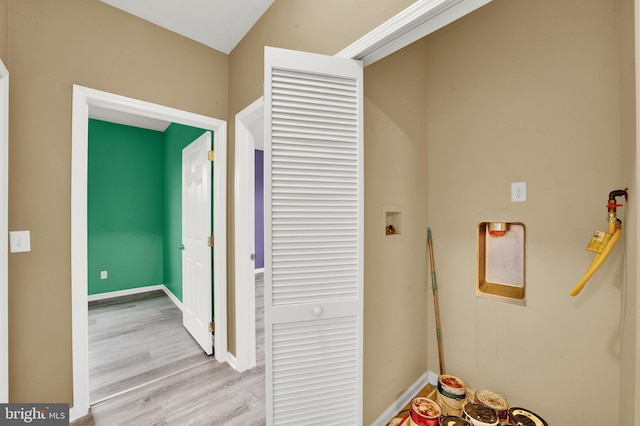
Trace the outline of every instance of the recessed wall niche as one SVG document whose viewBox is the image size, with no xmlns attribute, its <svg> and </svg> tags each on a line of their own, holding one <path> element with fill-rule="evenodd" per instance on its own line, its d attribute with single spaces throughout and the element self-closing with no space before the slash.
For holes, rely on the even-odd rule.
<svg viewBox="0 0 640 426">
<path fill-rule="evenodd" d="M 402 236 L 404 231 L 404 206 L 383 206 L 383 227 L 382 231 L 385 238 L 398 238 Z"/>
</svg>

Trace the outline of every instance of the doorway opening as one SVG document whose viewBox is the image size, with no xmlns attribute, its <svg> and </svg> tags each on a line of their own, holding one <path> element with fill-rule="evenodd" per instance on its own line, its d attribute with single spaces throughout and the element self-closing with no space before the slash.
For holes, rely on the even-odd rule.
<svg viewBox="0 0 640 426">
<path fill-rule="evenodd" d="M 211 176 L 213 164 L 208 159 L 212 139 L 210 131 L 158 120 L 142 120 L 133 116 L 112 117 L 100 110 L 90 110 L 88 172 L 88 285 L 89 303 L 89 380 L 91 405 L 148 384 L 159 378 L 202 362 L 212 353 L 213 343 L 209 325 L 212 320 L 211 249 L 207 244 L 207 238 L 211 233 Z M 189 164 L 200 166 L 200 173 L 184 173 L 183 152 L 198 142 L 198 146 Z M 195 193 L 202 202 L 180 209 L 182 203 L 193 198 L 182 196 L 184 192 Z M 185 229 L 191 230 L 191 239 L 187 240 L 181 233 Z M 198 185 L 186 185 L 188 177 Z M 199 252 L 198 262 L 190 261 Z"/>
<path fill-rule="evenodd" d="M 88 121 L 93 109 L 106 110 L 116 115 L 130 115 L 146 119 L 153 119 L 186 125 L 212 131 L 214 135 L 214 150 L 216 154 L 216 165 L 213 178 L 213 202 L 216 212 L 213 223 L 216 245 L 222 249 L 214 250 L 213 259 L 213 301 L 216 324 L 216 330 L 214 338 L 215 359 L 220 362 L 227 362 L 226 281 L 226 122 L 212 118 L 80 86 L 74 85 L 73 90 L 72 133 L 72 198 L 71 202 L 72 236 L 72 342 L 73 365 L 73 396 L 74 402 L 70 414 L 70 419 L 76 419 L 86 414 L 89 408 L 88 333 L 87 256 L 87 195 Z"/>
</svg>

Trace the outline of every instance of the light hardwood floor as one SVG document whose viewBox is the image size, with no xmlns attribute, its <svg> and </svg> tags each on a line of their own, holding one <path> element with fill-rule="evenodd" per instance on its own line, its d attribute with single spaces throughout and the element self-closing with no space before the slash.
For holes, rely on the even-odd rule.
<svg viewBox="0 0 640 426">
<path fill-rule="evenodd" d="M 192 345 L 183 343 L 179 348 L 172 347 L 163 352 L 162 347 L 172 345 L 166 343 L 182 340 L 181 312 L 176 308 L 178 315 L 162 299 L 164 295 L 152 295 L 150 305 L 156 307 L 145 311 L 140 320 L 134 320 L 134 305 L 142 305 L 142 300 L 128 300 L 95 310 L 95 315 L 90 314 L 90 327 L 98 325 L 100 319 L 107 316 L 106 311 L 118 312 L 121 333 L 109 332 L 104 324 L 99 327 L 101 337 L 95 337 L 96 342 L 104 339 L 114 341 L 134 336 L 134 349 L 128 354 L 122 354 L 117 350 L 108 350 L 107 345 L 95 344 L 102 360 L 92 364 L 90 353 L 91 400 L 101 399 L 115 392 L 124 392 L 92 405 L 89 415 L 78 420 L 72 425 L 261 425 L 265 424 L 263 279 L 260 273 L 256 278 L 256 307 L 257 367 L 243 373 L 238 373 L 226 364 L 220 364 L 212 357 L 207 357 L 198 346 L 194 353 Z M 158 323 L 156 334 L 159 344 L 150 342 L 151 332 L 138 329 L 143 322 Z M 95 342 L 90 330 L 90 347 Z M 160 337 L 164 330 L 168 335 Z"/>
<path fill-rule="evenodd" d="M 189 334 L 182 326 L 182 313 L 162 290 L 153 292 L 121 297 L 89 303 L 89 350 L 90 402 L 95 403 L 136 387 L 202 363 L 207 362 L 207 356 Z"/>
</svg>

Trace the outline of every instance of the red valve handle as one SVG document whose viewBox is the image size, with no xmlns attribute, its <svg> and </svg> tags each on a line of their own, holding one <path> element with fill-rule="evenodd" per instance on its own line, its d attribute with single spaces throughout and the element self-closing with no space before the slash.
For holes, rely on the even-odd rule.
<svg viewBox="0 0 640 426">
<path fill-rule="evenodd" d="M 609 204 L 608 203 L 607 208 L 615 208 L 623 206 L 623 204 L 619 204 L 611 203 L 613 204 Z"/>
</svg>

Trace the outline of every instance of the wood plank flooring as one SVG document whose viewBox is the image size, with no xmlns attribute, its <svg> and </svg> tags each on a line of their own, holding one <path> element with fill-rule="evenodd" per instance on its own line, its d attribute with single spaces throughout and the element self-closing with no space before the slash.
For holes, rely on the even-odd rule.
<svg viewBox="0 0 640 426">
<path fill-rule="evenodd" d="M 173 346 L 166 343 L 181 339 L 181 311 L 177 315 L 161 299 L 167 296 L 152 297 L 151 310 L 142 316 L 149 323 L 179 322 L 179 328 L 163 324 L 159 329 L 173 330 L 157 344 L 138 334 L 151 334 L 141 331 L 131 318 L 134 306 L 143 302 L 134 300 L 127 300 L 120 304 L 115 303 L 111 310 L 122 311 L 121 327 L 132 331 L 116 333 L 107 331 L 106 325 L 100 328 L 101 337 L 115 341 L 138 335 L 140 340 L 138 346 L 148 348 L 135 353 L 121 354 L 116 350 L 107 349 L 105 345 L 98 345 L 101 356 L 106 362 L 91 364 L 90 377 L 104 375 L 95 381 L 96 397 L 114 392 L 124 392 L 92 405 L 89 415 L 77 420 L 73 425 L 252 425 L 265 425 L 263 278 L 260 273 L 256 278 L 257 367 L 243 373 L 238 373 L 226 364 L 220 364 L 212 357 L 207 357 L 198 346 L 196 355 L 189 347 L 172 348 L 161 354 L 163 346 Z M 96 316 L 90 314 L 90 327 L 98 324 L 105 313 L 96 311 Z M 131 367 L 130 364 L 146 364 L 145 371 L 135 371 L 141 367 Z M 91 401 L 95 400 L 92 382 Z M 123 391 L 115 390 L 127 387 L 131 390 Z M 161 316 L 159 312 L 166 309 L 165 316 Z M 136 384 L 139 377 L 144 383 Z"/>
<path fill-rule="evenodd" d="M 152 292 L 92 302 L 89 305 L 89 353 L 90 401 L 93 403 L 184 369 L 206 362 L 207 356 L 182 325 L 182 313 L 162 290 Z"/>
</svg>

